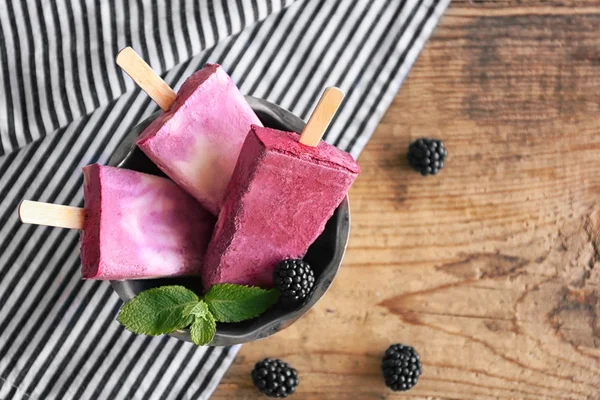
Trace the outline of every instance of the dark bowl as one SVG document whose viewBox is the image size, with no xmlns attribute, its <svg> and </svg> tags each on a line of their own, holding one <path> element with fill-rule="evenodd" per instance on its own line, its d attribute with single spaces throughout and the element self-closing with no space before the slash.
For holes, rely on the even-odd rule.
<svg viewBox="0 0 600 400">
<path fill-rule="evenodd" d="M 313 307 L 329 288 L 341 265 L 349 236 L 350 220 L 350 211 L 347 197 L 338 208 L 326 225 L 325 230 L 311 246 L 304 259 L 313 267 L 316 277 L 316 283 L 314 292 L 306 303 L 292 310 L 284 310 L 279 307 L 273 307 L 257 318 L 239 323 L 217 323 L 217 331 L 211 345 L 220 346 L 240 344 L 265 338 L 291 325 Z M 135 139 L 158 114 L 154 114 L 136 126 L 121 142 L 109 160 L 110 165 L 161 176 L 165 175 L 135 146 Z M 261 99 L 246 97 L 252 108 L 265 126 L 283 130 L 301 132 L 305 124 L 301 119 L 278 106 Z M 201 288 L 200 279 L 195 277 L 138 280 L 111 281 L 112 286 L 123 301 L 128 301 L 145 289 L 166 285 L 184 285 L 200 294 Z M 170 335 L 186 341 L 191 341 L 188 329 L 174 332 Z"/>
</svg>

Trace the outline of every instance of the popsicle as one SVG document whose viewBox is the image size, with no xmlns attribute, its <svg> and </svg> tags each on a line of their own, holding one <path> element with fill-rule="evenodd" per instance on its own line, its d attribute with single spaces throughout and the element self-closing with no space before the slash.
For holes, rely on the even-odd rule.
<svg viewBox="0 0 600 400">
<path fill-rule="evenodd" d="M 130 47 L 121 51 L 117 57 L 117 63 L 152 96 L 154 96 L 164 111 L 142 132 L 136 144 L 164 173 L 201 203 L 204 207 L 215 215 L 219 213 L 224 195 L 243 143 L 251 125 L 261 125 L 260 121 L 227 73 L 218 64 L 207 64 L 201 69 L 190 76 L 184 83 L 176 96 L 167 93 L 166 85 Z"/>
<path fill-rule="evenodd" d="M 202 260 L 215 223 L 215 217 L 204 209 L 188 194 L 168 179 L 129 170 L 95 164 L 83 168 L 85 209 L 26 201 L 21 204 L 19 214 L 22 222 L 81 229 L 81 245 L 82 275 L 84 279 L 118 280 L 127 279 L 141 279 L 187 275 L 198 275 L 202 266 Z"/>
<path fill-rule="evenodd" d="M 272 271 L 280 261 L 290 258 L 302 258 L 309 247 L 323 231 L 326 223 L 341 202 L 360 171 L 359 166 L 350 155 L 320 140 L 343 96 L 340 91 L 330 87 L 323 96 L 301 136 L 292 132 L 286 132 L 254 125 L 248 133 L 226 194 L 224 203 L 205 257 L 202 272 L 202 279 L 205 290 L 218 283 L 231 283 L 272 287 Z"/>
</svg>

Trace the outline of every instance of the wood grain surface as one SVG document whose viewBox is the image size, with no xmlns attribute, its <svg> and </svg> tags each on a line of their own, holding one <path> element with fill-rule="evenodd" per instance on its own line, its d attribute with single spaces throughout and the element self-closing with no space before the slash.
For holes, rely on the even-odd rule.
<svg viewBox="0 0 600 400">
<path fill-rule="evenodd" d="M 359 160 L 363 171 L 350 193 L 353 219 L 351 241 L 343 267 L 327 295 L 307 316 L 285 331 L 263 341 L 245 345 L 214 395 L 215 399 L 263 399 L 253 387 L 248 375 L 255 362 L 267 356 L 285 359 L 299 370 L 301 383 L 293 399 L 600 399 L 600 0 L 488 0 L 454 1 Z M 384 386 L 379 370 L 380 358 L 388 345 L 397 342 L 413 345 L 422 356 L 425 371 L 418 385 L 408 393 L 393 393 Z M 450 153 L 445 169 L 438 176 L 425 178 L 410 171 L 404 156 L 409 142 L 423 135 L 443 139 Z"/>
</svg>

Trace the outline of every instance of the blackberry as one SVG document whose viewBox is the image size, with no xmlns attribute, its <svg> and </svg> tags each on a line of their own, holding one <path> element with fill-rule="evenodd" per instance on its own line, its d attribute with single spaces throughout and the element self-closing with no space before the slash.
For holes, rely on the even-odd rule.
<svg viewBox="0 0 600 400">
<path fill-rule="evenodd" d="M 447 151 L 442 141 L 440 140 L 424 138 L 421 138 L 410 144 L 408 151 L 407 158 L 410 165 L 413 169 L 419 172 L 424 176 L 430 175 L 436 175 L 444 166 L 445 159 L 447 155 Z"/>
<path fill-rule="evenodd" d="M 273 275 L 274 286 L 280 291 L 280 301 L 285 305 L 293 305 L 298 304 L 306 300 L 311 293 L 314 287 L 315 281 L 314 273 L 311 267 L 304 261 L 297 259 L 289 259 L 281 262 L 276 268 Z"/>
<path fill-rule="evenodd" d="M 418 379 L 422 372 L 422 367 L 418 354 L 413 347 L 407 346 L 400 344 L 393 344 L 387 350 L 382 360 L 381 366 L 386 385 L 394 391 L 405 391 L 409 390 L 417 384 Z"/>
<path fill-rule="evenodd" d="M 284 398 L 294 392 L 299 383 L 297 371 L 281 360 L 267 358 L 262 361 L 257 363 L 251 373 L 251 377 L 254 384 L 260 391 L 270 397 Z"/>
</svg>

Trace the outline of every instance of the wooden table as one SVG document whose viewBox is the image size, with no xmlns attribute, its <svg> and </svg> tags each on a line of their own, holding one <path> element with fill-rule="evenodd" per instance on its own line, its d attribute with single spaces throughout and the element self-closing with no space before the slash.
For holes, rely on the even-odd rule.
<svg viewBox="0 0 600 400">
<path fill-rule="evenodd" d="M 406 397 L 416 399 L 600 399 L 600 0 L 455 0 L 359 160 L 363 171 L 350 193 L 353 220 L 351 239 L 344 265 L 328 294 L 304 319 L 271 338 L 244 346 L 216 392 L 214 399 L 264 399 L 253 387 L 248 375 L 255 362 L 267 356 L 283 358 L 300 370 L 301 384 L 294 399 L 377 399 Z M 400 395 L 386 389 L 379 371 L 380 357 L 387 346 L 395 342 L 411 344 L 421 353 L 425 371 L 418 385 L 411 391 Z M 438 176 L 425 178 L 410 170 L 404 157 L 409 142 L 423 135 L 443 139 L 450 153 L 446 168 Z"/>
</svg>

